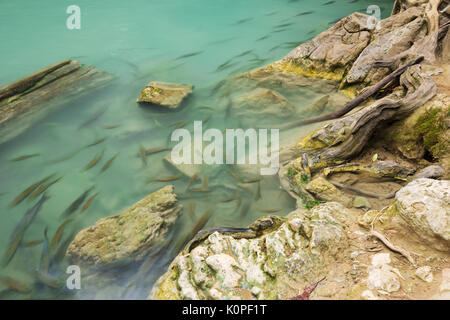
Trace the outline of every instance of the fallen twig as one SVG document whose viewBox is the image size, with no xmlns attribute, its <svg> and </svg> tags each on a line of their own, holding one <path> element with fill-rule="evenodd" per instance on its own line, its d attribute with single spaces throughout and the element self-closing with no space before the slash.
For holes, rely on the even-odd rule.
<svg viewBox="0 0 450 320">
<path fill-rule="evenodd" d="M 399 253 L 405 257 L 411 264 L 415 265 L 415 261 L 411 255 L 407 250 L 393 244 L 383 235 L 375 230 L 371 230 L 369 234 L 377 238 L 387 247 L 393 251 Z"/>
</svg>

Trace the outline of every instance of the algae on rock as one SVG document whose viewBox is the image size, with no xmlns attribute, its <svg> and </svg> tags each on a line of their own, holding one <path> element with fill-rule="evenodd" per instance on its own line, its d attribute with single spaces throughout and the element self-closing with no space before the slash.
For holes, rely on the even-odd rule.
<svg viewBox="0 0 450 320">
<path fill-rule="evenodd" d="M 168 234 L 170 228 L 181 214 L 182 206 L 178 204 L 173 185 L 169 185 L 149 195 L 121 213 L 113 216 L 100 219 L 92 226 L 79 232 L 69 247 L 66 254 L 71 262 L 82 266 L 98 268 L 119 266 L 134 261 L 140 261 L 154 245 L 156 246 L 162 242 Z"/>
</svg>

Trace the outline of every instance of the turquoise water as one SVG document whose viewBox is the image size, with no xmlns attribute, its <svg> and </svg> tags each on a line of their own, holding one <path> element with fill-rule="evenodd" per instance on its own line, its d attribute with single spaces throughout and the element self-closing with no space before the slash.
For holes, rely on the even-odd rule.
<svg viewBox="0 0 450 320">
<path fill-rule="evenodd" d="M 265 0 L 229 1 L 220 0 L 112 1 L 75 1 L 81 9 L 81 30 L 66 29 L 66 9 L 73 1 L 49 1 L 41 2 L 18 0 L 0 2 L 0 86 L 16 80 L 44 67 L 68 58 L 75 59 L 110 73 L 116 77 L 114 84 L 86 97 L 72 101 L 38 122 L 24 133 L 0 146 L 0 254 L 7 250 L 11 233 L 26 211 L 37 202 L 26 200 L 12 208 L 8 205 L 19 193 L 35 182 L 53 173 L 64 178 L 48 190 L 49 199 L 25 234 L 23 242 L 41 239 L 47 226 L 50 239 L 61 223 L 60 215 L 79 195 L 92 186 L 99 194 L 92 204 L 65 232 L 63 238 L 92 224 L 100 218 L 117 213 L 166 184 L 146 181 L 177 174 L 176 170 L 163 161 L 168 152 L 150 156 L 146 167 L 136 155 L 141 144 L 144 148 L 169 147 L 168 138 L 173 130 L 170 124 L 180 120 L 187 120 L 186 128 L 192 130 L 194 120 L 207 120 L 210 128 L 240 128 L 240 117 L 225 118 L 223 108 L 212 111 L 198 107 L 206 105 L 214 108 L 221 104 L 220 98 L 210 95 L 217 83 L 230 75 L 267 64 L 286 55 L 294 45 L 285 43 L 306 41 L 326 29 L 337 19 L 373 4 L 379 4 L 384 18 L 389 14 L 392 6 L 391 1 L 337 1 L 329 5 L 321 5 L 328 1 L 304 0 Z M 288 214 L 296 205 L 280 188 L 277 177 L 265 177 L 261 183 L 261 199 L 257 200 L 243 191 L 242 197 L 250 206 L 245 217 L 236 208 L 236 202 L 222 204 L 217 201 L 233 194 L 236 181 L 222 167 L 208 168 L 202 175 L 208 176 L 211 192 L 189 200 L 183 197 L 188 178 L 172 182 L 185 207 L 190 200 L 196 203 L 196 219 L 210 207 L 215 213 L 205 227 L 230 226 L 242 228 L 264 214 L 263 209 L 283 209 L 277 214 Z M 146 298 L 153 282 L 163 272 L 196 222 L 184 213 L 173 229 L 173 241 L 149 273 L 146 284 L 133 291 L 133 269 L 117 272 L 114 276 L 118 284 L 102 290 L 81 290 L 71 294 L 39 287 L 26 295 L 3 290 L 7 287 L 0 283 L 2 298 Z M 148 108 L 138 106 L 135 101 L 141 89 L 152 80 L 194 84 L 194 93 L 183 108 L 173 113 L 160 113 Z M 33 272 L 39 265 L 42 249 L 41 244 L 33 247 L 21 246 L 10 263 L 0 271 L 0 275 L 7 275 L 32 286 L 34 282 Z M 308 105 L 325 93 L 304 89 L 295 100 L 297 108 Z M 282 144 L 292 141 L 311 130 L 315 126 L 306 126 L 281 135 Z M 63 261 L 51 267 L 51 274 L 64 280 L 67 262 Z M 251 54 L 235 58 L 232 68 L 217 72 L 218 65 L 249 50 Z M 103 150 L 104 156 L 98 165 L 87 171 L 82 168 Z M 117 158 L 106 172 L 101 173 L 101 167 L 117 153 Z M 40 155 L 17 163 L 10 160 L 25 154 Z M 103 138 L 107 140 L 93 147 L 85 146 Z M 190 53 L 198 53 L 188 58 L 177 58 Z M 97 115 L 96 121 L 83 125 Z M 296 16 L 311 10 L 311 14 Z M 104 126 L 118 126 L 111 130 Z"/>
</svg>

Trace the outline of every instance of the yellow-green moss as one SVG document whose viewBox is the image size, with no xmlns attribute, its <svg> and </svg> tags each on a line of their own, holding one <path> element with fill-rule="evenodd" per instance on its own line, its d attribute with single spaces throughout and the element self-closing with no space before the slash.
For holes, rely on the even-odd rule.
<svg viewBox="0 0 450 320">
<path fill-rule="evenodd" d="M 415 127 L 417 134 L 421 136 L 423 140 L 423 144 L 426 150 L 430 151 L 434 157 L 438 158 L 442 154 L 448 152 L 448 142 L 445 138 L 443 134 L 446 128 L 445 118 L 449 116 L 449 111 L 445 112 L 438 108 L 431 108 L 424 113 L 418 120 Z"/>
<path fill-rule="evenodd" d="M 304 76 L 308 77 L 319 78 L 339 82 L 343 79 L 345 68 L 336 68 L 333 70 L 328 71 L 324 65 L 323 67 L 309 66 L 305 62 L 301 61 L 283 60 L 284 61 L 277 62 L 270 65 L 267 68 L 268 71 L 273 70 L 280 70 L 286 72 Z"/>
</svg>

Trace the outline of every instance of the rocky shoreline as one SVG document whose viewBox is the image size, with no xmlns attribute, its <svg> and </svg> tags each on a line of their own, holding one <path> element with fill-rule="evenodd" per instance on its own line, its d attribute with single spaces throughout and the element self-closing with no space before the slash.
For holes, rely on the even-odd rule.
<svg viewBox="0 0 450 320">
<path fill-rule="evenodd" d="M 392 16 L 380 22 L 379 27 L 370 29 L 368 16 L 357 12 L 341 20 L 328 30 L 295 49 L 284 58 L 266 67 L 250 71 L 236 78 L 254 81 L 263 88 L 269 83 L 288 87 L 295 75 L 320 78 L 340 82 L 339 89 L 351 96 L 361 94 L 409 62 L 398 81 L 391 79 L 377 91 L 377 97 L 365 98 L 355 112 L 333 121 L 309 135 L 290 149 L 290 159 L 279 173 L 282 185 L 298 202 L 298 206 L 277 229 L 252 240 L 214 232 L 190 253 L 181 253 L 152 289 L 149 299 L 290 299 L 301 293 L 304 288 L 326 276 L 325 281 L 319 284 L 312 299 L 449 299 L 449 272 L 450 226 L 449 185 L 448 110 L 450 104 L 448 87 L 432 78 L 442 73 L 448 78 L 448 40 L 448 34 L 438 27 L 449 23 L 448 14 L 439 14 L 446 3 L 438 1 L 396 2 Z"/>
<path fill-rule="evenodd" d="M 256 127 L 270 123 L 272 117 L 284 120 L 284 133 L 300 125 L 327 121 L 324 125 L 302 137 L 293 137 L 299 142 L 281 147 L 280 185 L 296 202 L 297 208 L 285 217 L 270 215 L 261 218 L 244 228 L 220 228 L 202 230 L 212 214 L 207 210 L 197 222 L 188 246 L 177 246 L 176 257 L 151 289 L 147 287 L 146 276 L 171 243 L 172 229 L 184 210 L 172 185 L 167 185 L 118 214 L 98 220 L 94 225 L 79 232 L 67 247 L 66 259 L 88 271 L 83 280 L 97 298 L 98 287 L 121 286 L 114 272 L 135 272 L 126 293 L 132 295 L 134 289 L 143 288 L 149 292 L 148 299 L 296 299 L 311 284 L 318 284 L 310 299 L 450 299 L 450 155 L 449 151 L 450 61 L 449 15 L 447 1 L 432 0 L 396 1 L 391 16 L 374 25 L 370 16 L 360 13 L 351 14 L 311 40 L 297 47 L 280 60 L 226 79 L 213 90 L 222 93 L 223 103 L 216 109 L 239 116 L 243 123 Z M 104 86 L 112 80 L 111 76 L 92 67 L 85 67 L 78 61 L 67 60 L 44 69 L 28 77 L 0 89 L 0 144 L 21 133 L 55 105 Z M 169 110 L 178 109 L 192 92 L 194 86 L 152 81 L 141 92 L 137 103 L 155 105 Z M 300 87 L 324 94 L 299 115 L 290 94 Z M 165 160 L 191 181 L 186 190 L 198 179 L 199 167 L 174 165 L 166 155 Z M 140 145 L 138 155 L 146 166 L 147 155 L 163 150 L 147 150 Z M 165 183 L 178 179 L 174 176 L 152 180 Z M 136 270 L 126 269 L 133 263 L 140 264 Z M 209 188 L 207 176 L 202 182 L 203 188 Z M 218 172 L 207 172 L 211 178 Z M 19 120 L 23 125 L 16 129 Z"/>
</svg>

